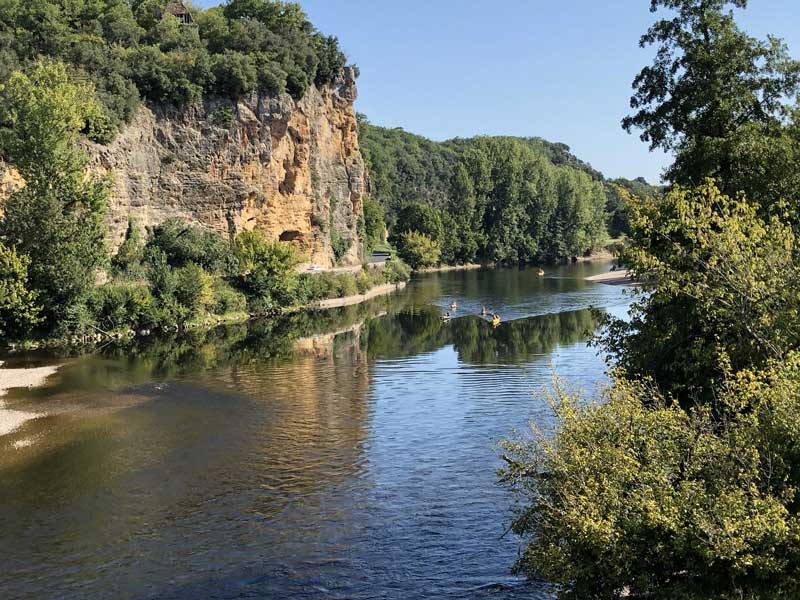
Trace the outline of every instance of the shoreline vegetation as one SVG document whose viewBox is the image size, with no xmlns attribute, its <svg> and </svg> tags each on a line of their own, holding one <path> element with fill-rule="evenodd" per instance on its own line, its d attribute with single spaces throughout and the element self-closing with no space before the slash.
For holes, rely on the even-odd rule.
<svg viewBox="0 0 800 600">
<path fill-rule="evenodd" d="M 650 0 L 655 21 L 640 39 L 641 47 L 653 49 L 653 63 L 644 67 L 633 81 L 632 110 L 621 126 L 674 158 L 662 177 L 670 188 L 657 196 L 622 194 L 629 231 L 618 261 L 641 280 L 623 319 L 608 313 L 594 344 L 607 358 L 613 382 L 592 398 L 557 382 L 547 400 L 553 414 L 544 427 L 534 427 L 503 442 L 501 480 L 519 500 L 509 529 L 525 541 L 516 566 L 517 573 L 554 583 L 557 598 L 722 600 L 800 598 L 800 429 L 796 423 L 800 407 L 800 111 L 800 62 L 789 55 L 787 44 L 773 35 L 761 40 L 742 30 L 736 21 L 747 0 Z M 602 283 L 630 284 L 629 273 L 623 270 L 589 278 Z"/>
<path fill-rule="evenodd" d="M 317 274 L 295 272 L 304 259 L 289 245 L 255 231 L 219 234 L 173 218 L 144 231 L 130 214 L 127 234 L 120 248 L 109 248 L 105 222 L 113 188 L 109 176 L 92 169 L 85 141 L 108 144 L 133 117 L 140 102 L 177 116 L 205 101 L 226 100 L 216 120 L 222 125 L 234 123 L 231 105 L 256 92 L 276 97 L 285 91 L 298 101 L 309 89 L 330 87 L 345 71 L 346 61 L 335 38 L 320 35 L 297 4 L 259 0 L 232 0 L 208 10 L 192 9 L 193 28 L 159 11 L 159 0 L 129 4 L 99 0 L 88 11 L 75 4 L 45 0 L 35 5 L 13 3 L 0 9 L 0 26 L 12 42 L 0 61 L 5 76 L 0 93 L 0 138 L 5 162 L 15 166 L 24 185 L 5 198 L 0 223 L 0 279 L 9 283 L 0 293 L 0 340 L 100 340 L 125 335 L 203 327 L 255 317 L 267 317 L 322 301 L 366 294 L 372 287 L 409 280 L 410 271 L 463 263 L 529 264 L 585 255 L 607 243 L 610 226 L 622 220 L 603 177 L 560 145 L 541 140 L 498 137 L 435 143 L 401 132 L 379 128 L 360 117 L 357 132 L 375 189 L 364 201 L 356 233 L 337 231 L 334 219 L 311 224 L 330 245 L 333 263 L 357 254 L 365 259 L 377 250 L 399 256 L 383 269 Z"/>
</svg>

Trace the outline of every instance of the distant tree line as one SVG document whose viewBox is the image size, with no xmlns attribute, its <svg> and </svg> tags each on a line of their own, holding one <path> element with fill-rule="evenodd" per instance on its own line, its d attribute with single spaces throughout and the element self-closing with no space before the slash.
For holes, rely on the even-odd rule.
<svg viewBox="0 0 800 600">
<path fill-rule="evenodd" d="M 571 154 L 568 147 L 536 138 L 482 137 L 438 143 L 402 130 L 375 126 L 363 115 L 359 115 L 360 142 L 370 173 L 371 197 L 384 208 L 392 240 L 401 251 L 405 248 L 412 264 L 427 253 L 425 262 L 463 263 L 477 261 L 508 263 L 554 260 L 583 255 L 605 244 L 609 230 L 615 237 L 629 232 L 625 206 L 618 189 L 631 190 L 638 194 L 653 195 L 661 191 L 642 180 L 606 181 L 600 173 Z"/>
<path fill-rule="evenodd" d="M 103 118 L 90 133 L 97 141 L 108 141 L 120 125 L 130 119 L 141 99 L 165 105 L 183 107 L 210 95 L 237 99 L 255 91 L 272 94 L 287 92 L 300 99 L 312 84 L 325 84 L 336 78 L 347 61 L 335 38 L 323 35 L 308 21 L 298 4 L 276 0 L 229 0 L 205 11 L 189 5 L 193 23 L 186 24 L 167 10 L 174 0 L 10 0 L 0 3 L 0 80 L 4 81 L 16 70 L 24 71 L 44 56 L 67 64 L 71 77 L 93 83 L 101 105 Z"/>
</svg>

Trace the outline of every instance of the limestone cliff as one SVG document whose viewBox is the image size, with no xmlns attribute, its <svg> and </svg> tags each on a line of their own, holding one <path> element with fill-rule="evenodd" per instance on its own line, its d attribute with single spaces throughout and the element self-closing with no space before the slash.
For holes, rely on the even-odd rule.
<svg viewBox="0 0 800 600">
<path fill-rule="evenodd" d="M 359 263 L 358 222 L 361 215 L 366 172 L 358 143 L 357 124 L 353 106 L 356 94 L 354 75 L 348 68 L 334 84 L 318 89 L 312 86 L 298 103 L 287 95 L 276 97 L 255 96 L 237 103 L 211 101 L 182 112 L 143 107 L 109 146 L 89 145 L 95 169 L 113 174 L 114 184 L 107 215 L 111 247 L 121 244 L 130 216 L 141 226 L 154 226 L 174 216 L 227 235 L 257 228 L 270 237 L 294 243 L 308 261 L 330 267 L 334 261 L 331 238 L 353 241 L 341 261 L 348 264 Z"/>
</svg>

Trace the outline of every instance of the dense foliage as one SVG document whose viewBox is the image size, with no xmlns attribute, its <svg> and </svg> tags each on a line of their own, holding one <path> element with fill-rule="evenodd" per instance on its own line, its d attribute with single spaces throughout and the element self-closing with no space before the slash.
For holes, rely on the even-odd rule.
<svg viewBox="0 0 800 600">
<path fill-rule="evenodd" d="M 100 112 L 90 84 L 73 83 L 61 64 L 37 63 L 29 75 L 14 72 L 0 93 L 0 141 L 15 163 L 26 185 L 6 199 L 0 221 L 0 239 L 28 262 L 29 285 L 37 294 L 46 325 L 54 329 L 72 318 L 71 309 L 79 304 L 94 284 L 98 268 L 105 265 L 106 255 L 102 218 L 107 192 L 107 181 L 86 173 L 88 156 L 77 144 L 79 133 L 91 127 Z"/>
<path fill-rule="evenodd" d="M 580 256 L 602 245 L 606 238 L 606 195 L 601 175 L 571 155 L 566 147 L 534 139 L 487 137 L 438 143 L 398 130 L 374 126 L 362 115 L 360 119 L 360 142 L 370 171 L 372 196 L 384 207 L 392 238 L 397 239 L 408 230 L 423 233 L 439 244 L 444 262 L 461 263 L 479 260 L 512 263 Z"/>
<path fill-rule="evenodd" d="M 441 250 L 439 243 L 426 234 L 413 230 L 402 233 L 398 240 L 398 253 L 412 268 L 419 269 L 435 266 L 439 264 L 441 256 Z"/>
<path fill-rule="evenodd" d="M 742 372 L 719 390 L 718 415 L 706 404 L 685 411 L 672 403 L 651 386 L 620 380 L 601 402 L 585 407 L 582 400 L 560 390 L 554 402 L 557 435 L 537 430 L 533 441 L 525 439 L 504 443 L 508 466 L 504 473 L 505 481 L 535 500 L 515 517 L 514 529 L 531 540 L 517 566 L 523 571 L 562 583 L 561 598 L 586 599 L 645 598 L 657 600 L 764 599 L 796 598 L 800 592 L 798 533 L 800 529 L 796 500 L 800 478 L 796 413 L 800 410 L 800 362 L 795 354 L 784 364 L 776 364 L 763 373 Z"/>
<path fill-rule="evenodd" d="M 790 58 L 785 43 L 773 37 L 763 41 L 753 38 L 738 28 L 728 7 L 746 8 L 747 0 L 651 0 L 651 10 L 670 9 L 669 13 L 655 23 L 640 40 L 642 46 L 656 45 L 657 55 L 653 65 L 645 67 L 635 79 L 631 106 L 636 111 L 622 122 L 627 131 L 641 129 L 641 138 L 652 147 L 676 152 L 676 160 L 666 173 L 670 181 L 689 186 L 700 185 L 706 177 L 718 178 L 723 192 L 731 196 L 743 190 L 750 199 L 768 207 L 779 201 L 790 201 L 795 213 L 800 205 L 797 176 L 800 154 L 796 109 L 789 104 L 800 90 L 800 62 Z"/>
<path fill-rule="evenodd" d="M 164 104 L 180 106 L 201 100 L 205 94 L 237 98 L 256 90 L 273 94 L 285 91 L 300 99 L 312 83 L 322 84 L 332 81 L 346 64 L 335 38 L 324 36 L 313 27 L 297 4 L 273 0 L 229 0 L 220 6 L 204 10 L 190 7 L 193 23 L 185 24 L 166 9 L 174 0 L 10 0 L 0 4 L 0 80 L 4 80 L 15 70 L 27 70 L 40 57 L 50 57 L 68 64 L 72 75 L 95 85 L 104 113 L 104 128 L 92 130 L 94 139 L 108 140 L 120 123 L 129 120 L 141 98 Z"/>
<path fill-rule="evenodd" d="M 798 88 L 798 67 L 779 40 L 760 42 L 739 31 L 727 7 L 745 8 L 746 0 L 652 0 L 652 9 L 671 9 L 643 37 L 642 44 L 658 43 L 657 59 L 634 80 L 633 115 L 624 121 L 626 129 L 641 128 L 646 142 L 675 152 L 675 161 L 667 173 L 675 185 L 664 197 L 631 199 L 624 185 L 617 190 L 629 219 L 630 241 L 623 258 L 643 284 L 628 321 L 612 321 L 602 341 L 616 367 L 615 382 L 600 403 L 588 403 L 558 389 L 554 404 L 554 429 L 505 443 L 505 479 L 522 497 L 512 528 L 529 542 L 517 567 L 524 573 L 558 582 L 562 598 L 631 598 L 709 600 L 796 598 L 800 592 L 800 469 L 800 434 L 796 416 L 800 407 L 800 254 L 795 242 L 798 222 L 796 108 L 787 105 Z"/>
<path fill-rule="evenodd" d="M 26 335 L 37 322 L 41 307 L 36 304 L 36 294 L 28 288 L 28 274 L 29 258 L 18 256 L 14 250 L 7 247 L 0 241 L 0 339 Z"/>
<path fill-rule="evenodd" d="M 607 339 L 608 347 L 629 376 L 651 376 L 661 389 L 687 402 L 707 398 L 729 372 L 763 366 L 771 359 L 781 359 L 800 343 L 800 262 L 792 228 L 777 217 L 760 218 L 757 207 L 742 196 L 734 200 L 721 194 L 711 181 L 690 191 L 677 188 L 659 200 L 630 201 L 633 228 L 630 245 L 621 258 L 647 286 L 632 308 L 631 319 L 614 321 Z"/>
</svg>

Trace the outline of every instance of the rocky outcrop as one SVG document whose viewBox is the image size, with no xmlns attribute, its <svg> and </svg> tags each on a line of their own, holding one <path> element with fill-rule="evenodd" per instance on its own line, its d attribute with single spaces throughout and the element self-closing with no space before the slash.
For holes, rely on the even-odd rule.
<svg viewBox="0 0 800 600">
<path fill-rule="evenodd" d="M 229 235 L 257 228 L 271 238 L 295 244 L 306 261 L 332 267 L 335 259 L 332 240 L 337 241 L 343 265 L 361 262 L 358 226 L 363 206 L 366 173 L 358 142 L 357 123 L 353 107 L 356 91 L 353 69 L 346 69 L 333 85 L 309 89 L 303 99 L 295 102 L 288 94 L 277 97 L 255 96 L 236 103 L 216 99 L 180 112 L 152 107 L 141 107 L 133 119 L 109 145 L 87 144 L 95 170 L 111 174 L 114 182 L 107 213 L 108 237 L 112 249 L 123 241 L 129 217 L 141 226 L 152 227 L 174 217 Z M 21 184 L 15 170 L 3 168 L 0 178 L 0 195 L 6 196 Z"/>
<path fill-rule="evenodd" d="M 311 87 L 299 103 L 287 95 L 276 97 L 254 96 L 237 104 L 215 101 L 181 112 L 141 108 L 132 122 L 107 146 L 92 146 L 93 162 L 100 170 L 113 173 L 114 187 L 108 213 L 109 237 L 113 247 L 121 243 L 130 216 L 143 226 L 154 226 L 174 216 L 228 235 L 258 228 L 271 238 L 294 243 L 308 261 L 332 267 L 334 260 L 332 238 L 350 242 L 340 262 L 348 264 L 359 263 L 358 221 L 361 214 L 365 181 L 365 166 L 359 150 L 356 119 L 353 107 L 356 93 L 353 71 L 347 69 L 333 86 Z"/>
</svg>

